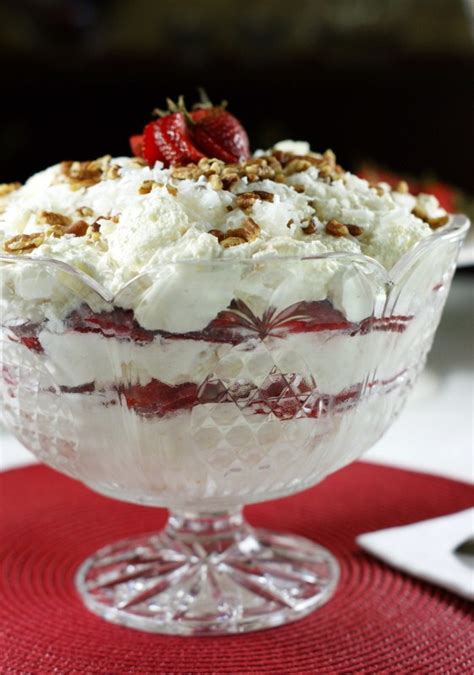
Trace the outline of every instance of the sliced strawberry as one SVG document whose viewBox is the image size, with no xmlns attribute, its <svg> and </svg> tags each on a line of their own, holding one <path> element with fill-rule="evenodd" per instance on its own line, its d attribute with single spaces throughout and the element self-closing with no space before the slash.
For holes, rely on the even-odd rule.
<svg viewBox="0 0 474 675">
<path fill-rule="evenodd" d="M 143 157 L 144 134 L 138 134 L 130 136 L 129 141 L 131 150 L 133 155 L 137 157 Z"/>
<path fill-rule="evenodd" d="M 222 107 L 212 107 L 199 109 L 189 113 L 193 123 L 190 127 L 190 132 L 195 145 L 209 157 L 220 159 L 229 163 L 244 161 L 250 157 L 249 142 L 246 131 L 237 119 Z"/>
<path fill-rule="evenodd" d="M 159 149 L 155 141 L 155 126 L 162 120 L 155 120 L 145 126 L 143 137 L 143 157 L 151 167 L 158 161 L 164 162 L 165 158 Z"/>
<path fill-rule="evenodd" d="M 173 165 L 185 165 L 192 162 L 197 162 L 205 156 L 195 147 L 190 137 L 184 115 L 179 111 L 165 116 L 149 124 L 145 128 L 144 157 L 151 167 L 158 160 L 163 161 L 166 166 Z"/>
</svg>

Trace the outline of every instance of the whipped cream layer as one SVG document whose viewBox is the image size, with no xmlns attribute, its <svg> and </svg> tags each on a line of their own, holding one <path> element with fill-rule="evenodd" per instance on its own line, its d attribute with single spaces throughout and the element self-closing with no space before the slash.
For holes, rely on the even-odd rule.
<svg viewBox="0 0 474 675">
<path fill-rule="evenodd" d="M 220 179 L 207 172 L 166 169 L 158 162 L 152 169 L 134 158 L 102 158 L 98 180 L 93 171 L 69 164 L 56 165 L 30 178 L 25 185 L 3 196 L 3 212 L 0 216 L 0 243 L 39 235 L 36 246 L 16 254 L 25 259 L 51 258 L 66 263 L 100 285 L 115 305 L 133 309 L 138 322 L 145 328 L 178 332 L 201 329 L 239 293 L 256 313 L 272 304 L 280 310 L 302 300 L 321 300 L 327 298 L 352 321 L 371 315 L 372 303 L 365 300 L 358 281 L 348 280 L 337 261 L 328 259 L 311 269 L 294 262 L 287 280 L 277 265 L 254 266 L 271 258 L 305 257 L 337 253 L 368 255 L 388 271 L 410 248 L 433 232 L 425 219 L 443 219 L 446 215 L 434 197 L 393 191 L 385 184 L 372 185 L 349 172 L 324 173 L 324 155 L 309 154 L 307 143 L 283 142 L 268 153 L 256 152 L 254 163 L 291 153 L 294 169 L 266 179 L 265 172 L 242 171 L 226 190 Z M 83 288 L 75 289 L 77 297 L 64 293 L 64 278 L 33 266 L 11 266 L 3 276 L 2 297 L 7 301 L 24 302 L 23 316 L 43 315 L 50 320 L 61 320 L 84 299 L 99 311 L 108 310 L 100 295 Z M 356 234 L 335 235 L 328 232 L 328 223 L 332 221 L 357 227 Z M 58 215 L 67 223 L 90 229 L 80 237 L 53 223 Z M 303 157 L 309 157 L 317 163 L 307 166 Z M 253 261 L 253 268 L 246 267 L 242 261 Z M 181 261 L 193 261 L 189 264 L 169 265 Z M 332 153 L 327 160 L 334 165 Z M 143 277 L 125 286 L 139 275 Z"/>
<path fill-rule="evenodd" d="M 153 379 L 172 387 L 190 382 L 200 386 L 207 378 L 261 387 L 274 367 L 286 375 L 297 374 L 309 383 L 313 383 L 323 395 L 336 395 L 367 380 L 368 360 L 377 365 L 376 379 L 387 382 L 398 373 L 413 365 L 410 347 L 420 327 L 413 321 L 402 334 L 381 332 L 352 336 L 336 332 L 289 334 L 284 340 L 270 337 L 263 340 L 250 340 L 237 346 L 200 341 L 158 338 L 151 344 L 140 345 L 92 334 L 69 333 L 61 335 L 42 331 L 39 335 L 48 369 L 57 384 L 67 388 L 77 388 L 91 384 L 99 391 L 115 385 L 128 386 L 138 384 L 146 387 Z M 22 347 L 26 359 L 27 347 Z M 384 358 L 388 352 L 391 359 Z"/>
</svg>

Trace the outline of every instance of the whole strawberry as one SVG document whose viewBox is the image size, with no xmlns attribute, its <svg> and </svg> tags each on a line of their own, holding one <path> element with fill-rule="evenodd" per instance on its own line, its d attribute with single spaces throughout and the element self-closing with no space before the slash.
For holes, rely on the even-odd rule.
<svg viewBox="0 0 474 675">
<path fill-rule="evenodd" d="M 191 112 L 187 111 L 181 96 L 177 105 L 168 99 L 168 111 L 157 111 L 159 118 L 146 125 L 143 134 L 130 137 L 130 143 L 133 154 L 144 158 L 151 167 L 160 160 L 165 166 L 176 165 L 185 165 L 192 162 L 198 162 L 202 157 L 216 158 L 229 163 L 243 161 L 250 156 L 249 143 L 247 133 L 238 120 L 225 109 L 225 103 L 214 107 L 206 97 Z"/>
</svg>

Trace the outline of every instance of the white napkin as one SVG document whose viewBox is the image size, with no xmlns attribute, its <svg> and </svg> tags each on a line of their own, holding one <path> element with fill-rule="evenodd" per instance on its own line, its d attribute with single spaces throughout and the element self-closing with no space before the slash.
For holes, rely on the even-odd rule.
<svg viewBox="0 0 474 675">
<path fill-rule="evenodd" d="M 474 600 L 474 566 L 469 556 L 455 553 L 455 549 L 466 541 L 474 537 L 474 508 L 453 514 L 400 527 L 390 528 L 357 536 L 357 543 L 368 552 L 380 558 L 385 562 L 408 573 L 443 587 L 469 600 Z"/>
</svg>

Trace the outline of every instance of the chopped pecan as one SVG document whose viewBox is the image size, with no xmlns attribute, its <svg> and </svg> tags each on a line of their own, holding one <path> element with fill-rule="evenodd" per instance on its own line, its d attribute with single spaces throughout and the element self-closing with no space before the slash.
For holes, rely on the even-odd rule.
<svg viewBox="0 0 474 675">
<path fill-rule="evenodd" d="M 275 169 L 268 161 L 269 158 L 262 157 L 254 160 L 250 160 L 243 164 L 244 175 L 248 178 L 249 182 L 255 182 L 266 179 L 273 179 L 275 176 Z"/>
<path fill-rule="evenodd" d="M 76 209 L 76 213 L 81 216 L 85 217 L 89 217 L 93 215 L 94 211 L 90 208 L 85 206 L 83 206 Z"/>
<path fill-rule="evenodd" d="M 67 227 L 71 222 L 71 218 L 62 214 L 46 211 L 41 211 L 37 217 L 37 221 L 42 224 L 48 224 L 54 226 Z"/>
<path fill-rule="evenodd" d="M 340 237 L 345 236 L 349 234 L 349 230 L 346 225 L 341 223 L 335 219 L 332 219 L 326 224 L 325 229 L 326 233 L 336 237 Z"/>
<path fill-rule="evenodd" d="M 291 153 L 279 150 L 274 150 L 272 153 L 272 157 L 279 162 L 280 166 L 284 168 L 295 156 Z"/>
<path fill-rule="evenodd" d="M 347 224 L 346 227 L 348 228 L 349 232 L 352 236 L 360 236 L 363 232 L 363 228 L 357 225 L 353 224 Z"/>
<path fill-rule="evenodd" d="M 11 183 L 1 183 L 0 186 L 0 197 L 3 197 L 17 190 L 21 187 L 21 183 L 17 182 L 13 182 Z"/>
<path fill-rule="evenodd" d="M 407 182 L 403 180 L 400 180 L 394 188 L 394 191 L 399 193 L 403 193 L 404 194 L 409 193 L 409 187 Z"/>
<path fill-rule="evenodd" d="M 90 161 L 63 161 L 60 166 L 62 174 L 68 181 L 72 190 L 76 190 L 94 185 L 101 181 L 106 174 L 110 167 L 111 155 L 106 156 Z"/>
<path fill-rule="evenodd" d="M 221 242 L 226 236 L 222 231 L 215 229 L 209 230 L 209 234 L 217 238 L 218 242 Z"/>
<path fill-rule="evenodd" d="M 220 244 L 225 248 L 238 245 L 252 241 L 256 239 L 260 232 L 260 227 L 253 219 L 247 218 L 240 228 L 231 229 L 224 233 L 218 230 L 211 230 L 210 233 L 217 237 Z"/>
<path fill-rule="evenodd" d="M 305 186 L 302 184 L 292 184 L 291 187 L 298 193 L 304 193 L 305 191 Z"/>
<path fill-rule="evenodd" d="M 213 190 L 222 190 L 223 188 L 223 181 L 217 174 L 213 173 L 208 177 L 208 182 L 210 186 Z"/>
<path fill-rule="evenodd" d="M 385 191 L 383 187 L 377 183 L 373 182 L 369 182 L 369 187 L 372 188 L 376 192 L 378 196 L 383 196 L 385 193 Z"/>
<path fill-rule="evenodd" d="M 187 166 L 179 167 L 173 167 L 171 171 L 171 176 L 176 179 L 180 180 L 189 179 L 193 180 L 197 180 L 202 173 L 198 166 L 195 164 L 188 164 Z"/>
<path fill-rule="evenodd" d="M 32 250 L 42 245 L 46 237 L 44 233 L 34 233 L 32 234 L 23 234 L 14 236 L 3 243 L 4 250 L 10 253 L 20 253 Z"/>
<path fill-rule="evenodd" d="M 117 164 L 113 164 L 109 166 L 105 172 L 105 178 L 114 180 L 119 178 L 120 177 L 120 173 L 121 167 Z"/>
<path fill-rule="evenodd" d="M 232 237 L 236 237 L 244 239 L 245 242 L 250 242 L 257 238 L 260 232 L 260 228 L 258 224 L 251 218 L 247 218 L 241 227 L 230 230 L 227 231 L 226 235 Z"/>
<path fill-rule="evenodd" d="M 234 236 L 228 236 L 220 241 L 221 246 L 224 248 L 232 247 L 246 243 L 246 240 L 240 237 Z"/>
<path fill-rule="evenodd" d="M 311 219 L 307 225 L 303 227 L 302 228 L 303 233 L 306 235 L 310 235 L 315 233 L 316 231 L 316 227 L 315 223 L 313 219 Z"/>
<path fill-rule="evenodd" d="M 78 220 L 71 224 L 67 227 L 64 233 L 67 234 L 71 234 L 75 236 L 80 237 L 85 236 L 89 228 L 89 224 L 84 220 Z"/>
<path fill-rule="evenodd" d="M 156 182 L 152 180 L 146 180 L 139 186 L 138 190 L 138 194 L 149 194 L 152 190 L 153 189 L 158 186 Z"/>
<path fill-rule="evenodd" d="M 425 222 L 429 225 L 431 229 L 437 229 L 447 224 L 449 220 L 449 216 L 447 214 L 443 216 L 435 217 L 430 217 L 426 211 L 423 207 L 416 205 L 411 213 Z"/>
<path fill-rule="evenodd" d="M 287 163 L 285 167 L 284 172 L 286 176 L 290 176 L 296 173 L 299 173 L 305 171 L 311 167 L 313 163 L 309 159 L 305 157 L 295 157 Z"/>
<path fill-rule="evenodd" d="M 228 190 L 231 188 L 234 183 L 239 181 L 239 173 L 234 170 L 231 170 L 227 172 L 224 170 L 220 178 L 221 178 L 223 189 Z"/>
<path fill-rule="evenodd" d="M 239 193 L 236 196 L 236 206 L 241 209 L 245 211 L 249 209 L 253 206 L 256 201 L 261 201 L 274 202 L 274 194 L 266 191 L 255 190 L 254 191 Z"/>
</svg>

